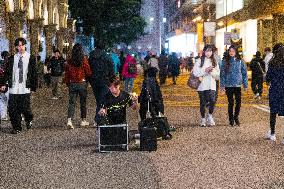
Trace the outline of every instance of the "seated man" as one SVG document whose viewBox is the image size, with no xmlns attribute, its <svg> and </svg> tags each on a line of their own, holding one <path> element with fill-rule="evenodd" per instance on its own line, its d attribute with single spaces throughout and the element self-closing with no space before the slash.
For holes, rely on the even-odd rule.
<svg viewBox="0 0 284 189">
<path fill-rule="evenodd" d="M 99 106 L 101 106 L 100 110 L 98 113 L 102 119 L 101 120 L 98 124 L 102 124 L 102 120 L 106 119 L 106 123 L 104 124 L 110 125 L 121 124 L 126 123 L 126 111 L 127 105 L 131 107 L 132 109 L 136 109 L 137 105 L 137 96 L 134 94 L 131 95 L 124 91 L 120 91 L 120 82 L 118 78 L 114 77 L 112 78 L 111 78 L 108 85 L 109 89 L 109 91 L 105 96 L 102 101 L 103 103 Z"/>
</svg>

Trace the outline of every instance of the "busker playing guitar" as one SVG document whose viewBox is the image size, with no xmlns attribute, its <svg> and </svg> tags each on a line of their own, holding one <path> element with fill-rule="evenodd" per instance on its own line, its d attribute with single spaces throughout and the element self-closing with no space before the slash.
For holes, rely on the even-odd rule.
<svg viewBox="0 0 284 189">
<path fill-rule="evenodd" d="M 97 123 L 101 125 L 104 121 L 108 122 L 103 124 L 113 125 L 126 123 L 126 111 L 127 105 L 131 107 L 134 111 L 137 107 L 137 102 L 138 96 L 134 93 L 130 94 L 124 91 L 120 90 L 120 82 L 118 78 L 114 77 L 112 78 L 111 78 L 108 85 L 109 89 L 109 91 L 104 97 L 101 106 L 100 110 L 98 113 L 101 118 L 101 123 Z"/>
</svg>

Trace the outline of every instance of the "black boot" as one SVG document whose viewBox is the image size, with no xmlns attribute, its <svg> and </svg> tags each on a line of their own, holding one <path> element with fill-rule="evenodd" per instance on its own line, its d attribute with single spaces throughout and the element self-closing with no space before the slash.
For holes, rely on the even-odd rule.
<svg viewBox="0 0 284 189">
<path fill-rule="evenodd" d="M 239 118 L 237 117 L 235 117 L 234 120 L 236 125 L 239 126 L 240 126 Z"/>
</svg>

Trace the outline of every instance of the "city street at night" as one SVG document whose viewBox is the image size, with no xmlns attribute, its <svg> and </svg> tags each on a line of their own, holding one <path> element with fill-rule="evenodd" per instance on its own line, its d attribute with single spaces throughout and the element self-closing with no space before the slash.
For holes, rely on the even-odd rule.
<svg viewBox="0 0 284 189">
<path fill-rule="evenodd" d="M 132 140 L 130 144 L 130 151 L 124 152 L 97 153 L 96 129 L 91 127 L 85 128 L 78 127 L 73 130 L 66 130 L 66 118 L 67 102 L 66 89 L 61 100 L 52 100 L 47 89 L 40 89 L 32 98 L 35 117 L 34 128 L 17 135 L 10 135 L 11 125 L 7 122 L 2 122 L 0 137 L 1 160 L 0 171 L 1 177 L 0 188 L 148 188 L 174 188 L 178 189 L 191 188 L 284 188 L 283 160 L 284 146 L 280 144 L 284 133 L 283 125 L 284 119 L 279 117 L 276 129 L 277 143 L 265 140 L 264 136 L 268 129 L 269 117 L 266 98 L 256 103 L 251 92 L 244 93 L 240 119 L 241 127 L 230 127 L 227 118 L 227 104 L 225 94 L 219 97 L 215 114 L 216 127 L 199 127 L 200 118 L 197 93 L 187 87 L 186 82 L 188 76 L 184 74 L 179 78 L 176 86 L 172 85 L 170 79 L 167 80 L 167 85 L 162 87 L 166 107 L 165 114 L 168 118 L 171 125 L 178 129 L 173 134 L 173 139 L 167 141 L 159 140 L 157 152 L 140 152 Z M 137 130 L 138 111 L 128 110 L 128 122 L 131 130 Z M 88 106 L 88 120 L 92 122 L 95 109 L 94 97 L 89 87 Z M 135 89 L 140 85 L 140 80 L 136 80 Z"/>
</svg>

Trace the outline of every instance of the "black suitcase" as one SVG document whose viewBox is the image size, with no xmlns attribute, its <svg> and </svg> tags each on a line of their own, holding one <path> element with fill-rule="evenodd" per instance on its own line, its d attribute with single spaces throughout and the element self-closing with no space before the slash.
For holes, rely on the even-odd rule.
<svg viewBox="0 0 284 189">
<path fill-rule="evenodd" d="M 152 127 L 152 128 L 145 127 L 141 127 L 140 130 L 140 150 L 143 151 L 156 151 L 157 149 L 157 142 L 156 129 Z"/>
<path fill-rule="evenodd" d="M 139 129 L 140 131 L 142 127 L 152 128 L 156 128 L 157 135 L 157 138 L 161 137 L 165 140 L 170 140 L 172 137 L 169 130 L 169 125 L 166 117 L 153 117 L 151 118 L 147 118 L 139 123 Z"/>
</svg>

